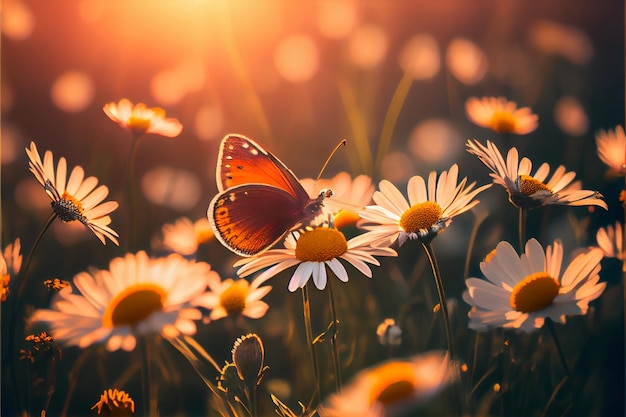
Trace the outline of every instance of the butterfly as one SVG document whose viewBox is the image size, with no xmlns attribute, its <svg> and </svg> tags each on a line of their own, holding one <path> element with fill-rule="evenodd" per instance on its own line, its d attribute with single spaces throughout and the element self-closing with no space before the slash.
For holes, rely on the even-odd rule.
<svg viewBox="0 0 626 417">
<path fill-rule="evenodd" d="M 231 251 L 242 256 L 254 256 L 268 249 L 282 239 L 292 230 L 300 226 L 320 213 L 323 206 L 323 200 L 332 195 L 332 190 L 323 190 L 314 200 L 310 197 L 292 171 L 283 164 L 279 159 L 252 140 L 242 135 L 229 134 L 222 139 L 217 160 L 216 179 L 219 193 L 213 198 L 208 207 L 207 216 L 218 240 Z"/>
</svg>

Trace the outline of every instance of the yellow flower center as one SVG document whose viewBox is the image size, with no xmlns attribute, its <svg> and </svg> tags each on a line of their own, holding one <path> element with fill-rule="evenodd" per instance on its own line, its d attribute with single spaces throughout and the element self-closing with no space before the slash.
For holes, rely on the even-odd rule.
<svg viewBox="0 0 626 417">
<path fill-rule="evenodd" d="M 340 229 L 340 228 L 356 224 L 356 223 L 360 218 L 358 213 L 353 212 L 346 210 L 340 210 L 334 217 L 333 221 L 335 228 Z"/>
<path fill-rule="evenodd" d="M 127 124 L 128 128 L 135 134 L 142 134 L 146 132 L 150 128 L 151 120 L 147 118 L 140 116 L 133 115 L 128 119 Z"/>
<path fill-rule="evenodd" d="M 54 212 L 62 221 L 67 222 L 78 220 L 84 223 L 88 220 L 83 215 L 84 210 L 82 206 L 81 202 L 65 191 L 61 197 L 51 203 Z"/>
<path fill-rule="evenodd" d="M 226 311 L 230 315 L 242 314 L 246 306 L 246 300 L 249 293 L 249 283 L 244 279 L 236 281 L 220 294 L 220 304 Z"/>
<path fill-rule="evenodd" d="M 0 301 L 6 301 L 7 297 L 8 297 L 9 291 L 10 275 L 8 274 L 0 274 Z"/>
<path fill-rule="evenodd" d="M 391 405 L 400 401 L 410 398 L 415 389 L 416 383 L 416 379 L 413 367 L 410 363 L 395 362 L 391 362 L 378 367 L 371 372 L 372 383 L 369 394 L 369 403 L 372 404 L 378 402 L 386 406 Z"/>
<path fill-rule="evenodd" d="M 493 116 L 491 118 L 489 123 L 491 127 L 495 132 L 502 133 L 511 133 L 515 131 L 516 123 L 515 118 L 512 113 L 503 110 L 499 110 L 494 112 Z"/>
<path fill-rule="evenodd" d="M 554 278 L 545 272 L 538 272 L 530 275 L 516 285 L 513 289 L 510 298 L 510 306 L 517 311 L 528 313 L 539 311 L 550 306 L 559 292 L 560 286 L 559 282 Z"/>
<path fill-rule="evenodd" d="M 532 177 L 527 175 L 521 175 L 519 178 L 519 184 L 520 192 L 525 195 L 529 196 L 539 191 L 544 190 L 552 192 L 543 182 L 539 181 Z"/>
<path fill-rule="evenodd" d="M 335 228 L 319 227 L 312 230 L 308 230 L 301 235 L 296 243 L 295 255 L 297 259 L 303 262 L 324 262 L 329 261 L 342 255 L 347 252 L 347 242 L 345 236 Z"/>
<path fill-rule="evenodd" d="M 442 208 L 440 207 L 438 203 L 431 201 L 420 203 L 413 206 L 404 212 L 401 217 L 399 224 L 407 233 L 414 233 L 420 230 L 428 230 L 440 219 L 443 212 Z"/>
<path fill-rule="evenodd" d="M 104 327 L 125 326 L 134 326 L 151 315 L 154 312 L 162 310 L 167 293 L 163 288 L 156 284 L 150 283 L 141 283 L 128 287 L 111 300 L 103 314 L 102 323 Z"/>
</svg>

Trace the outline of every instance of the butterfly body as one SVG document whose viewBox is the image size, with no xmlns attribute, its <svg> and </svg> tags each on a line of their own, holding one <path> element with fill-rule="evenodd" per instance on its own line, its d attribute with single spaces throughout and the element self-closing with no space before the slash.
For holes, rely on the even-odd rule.
<svg viewBox="0 0 626 417">
<path fill-rule="evenodd" d="M 277 158 L 252 140 L 240 135 L 228 135 L 222 140 L 218 157 L 216 176 L 219 193 L 213 199 L 209 205 L 207 216 L 218 240 L 232 251 L 242 256 L 252 256 L 262 252 L 281 240 L 290 231 L 311 219 L 321 211 L 324 198 L 330 196 L 331 191 L 323 191 L 316 199 L 311 199 L 294 174 Z"/>
</svg>

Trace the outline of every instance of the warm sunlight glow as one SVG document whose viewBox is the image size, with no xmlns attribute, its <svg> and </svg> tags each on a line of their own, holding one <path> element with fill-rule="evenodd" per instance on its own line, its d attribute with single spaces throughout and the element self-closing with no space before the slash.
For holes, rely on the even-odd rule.
<svg viewBox="0 0 626 417">
<path fill-rule="evenodd" d="M 555 106 L 554 113 L 555 120 L 560 129 L 572 136 L 581 136 L 587 132 L 589 127 L 589 122 L 587 114 L 581 104 L 576 98 L 569 96 L 565 96 L 558 100 Z"/>
<path fill-rule="evenodd" d="M 446 119 L 428 119 L 415 126 L 411 133 L 408 143 L 408 147 L 410 151 L 416 158 L 430 163 L 445 164 L 454 162 L 462 149 L 462 144 L 464 140 L 457 130 Z"/>
<path fill-rule="evenodd" d="M 355 27 L 357 20 L 357 14 L 356 5 L 353 0 L 323 0 L 318 3 L 317 18 L 317 24 L 320 31 L 325 37 L 333 39 L 340 39 L 346 37 Z"/>
<path fill-rule="evenodd" d="M 414 171 L 413 163 L 407 154 L 403 152 L 390 152 L 383 158 L 381 166 L 381 176 L 386 179 L 392 182 L 398 182 L 406 180 Z"/>
<path fill-rule="evenodd" d="M 202 195 L 201 190 L 202 188 L 198 179 L 195 175 L 188 171 L 175 169 L 167 166 L 161 166 L 147 172 L 141 179 L 141 186 L 144 194 L 147 199 L 154 204 L 166 206 L 178 211 L 184 211 L 189 210 L 195 206 Z"/>
<path fill-rule="evenodd" d="M 196 135 L 203 140 L 217 140 L 223 132 L 223 113 L 220 107 L 216 105 L 206 105 L 198 109 L 195 118 L 195 126 L 194 124 Z"/>
<path fill-rule="evenodd" d="M 353 63 L 358 67 L 366 69 L 374 67 L 382 62 L 386 55 L 388 47 L 387 35 L 383 29 L 374 25 L 366 25 L 358 28 L 350 35 L 349 42 L 349 55 Z"/>
<path fill-rule="evenodd" d="M 0 131 L 1 135 L 0 146 L 1 148 L 0 153 L 0 157 L 2 165 L 11 163 L 19 156 L 21 156 L 22 148 L 22 132 L 15 126 L 4 121 Z"/>
<path fill-rule="evenodd" d="M 439 47 L 435 38 L 429 34 L 417 34 L 410 38 L 405 44 L 400 53 L 399 60 L 399 64 L 402 69 L 418 80 L 433 78 L 439 72 L 440 66 L 440 54 Z"/>
<path fill-rule="evenodd" d="M 2 2 L 1 25 L 2 34 L 15 41 L 21 41 L 27 39 L 31 34 L 35 26 L 35 19 L 30 9 L 20 0 L 7 1 Z"/>
<path fill-rule="evenodd" d="M 189 93 L 200 91 L 204 85 L 204 67 L 201 61 L 197 59 L 188 59 L 183 61 L 175 67 L 170 69 L 161 71 L 154 76 L 151 81 L 150 86 L 152 96 L 159 104 L 164 106 L 177 104 Z"/>
<path fill-rule="evenodd" d="M 574 63 L 582 65 L 588 63 L 593 55 L 593 45 L 587 34 L 583 31 L 577 28 L 545 19 L 540 19 L 531 25 L 528 34 L 529 41 L 537 48 L 546 53 L 560 55 Z"/>
<path fill-rule="evenodd" d="M 313 39 L 306 35 L 293 35 L 283 39 L 278 45 L 274 53 L 274 63 L 278 72 L 285 80 L 295 83 L 300 83 L 309 81 L 318 71 L 320 63 L 319 60 L 319 51 Z"/>
<path fill-rule="evenodd" d="M 486 73 L 488 68 L 488 62 L 487 58 L 479 46 L 467 39 L 461 38 L 456 38 L 449 43 L 446 53 L 446 61 L 448 68 L 454 77 L 463 83 L 469 85 L 473 85 L 482 80 Z"/>
<path fill-rule="evenodd" d="M 53 102 L 59 109 L 69 113 L 76 113 L 85 110 L 92 102 L 95 92 L 95 87 L 91 78 L 86 73 L 78 71 L 69 71 L 60 75 L 54 82 L 51 88 L 51 97 Z"/>
</svg>

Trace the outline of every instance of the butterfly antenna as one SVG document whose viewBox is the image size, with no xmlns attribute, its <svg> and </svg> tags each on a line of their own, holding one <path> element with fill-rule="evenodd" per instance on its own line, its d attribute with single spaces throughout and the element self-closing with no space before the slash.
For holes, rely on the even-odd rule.
<svg viewBox="0 0 626 417">
<path fill-rule="evenodd" d="M 346 139 L 342 139 L 335 147 L 330 154 L 321 169 L 315 181 L 318 182 L 321 177 L 325 169 L 334 155 L 339 149 L 341 147 L 346 145 L 347 144 L 347 140 Z"/>
</svg>

